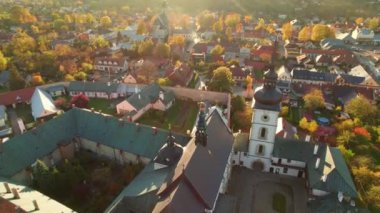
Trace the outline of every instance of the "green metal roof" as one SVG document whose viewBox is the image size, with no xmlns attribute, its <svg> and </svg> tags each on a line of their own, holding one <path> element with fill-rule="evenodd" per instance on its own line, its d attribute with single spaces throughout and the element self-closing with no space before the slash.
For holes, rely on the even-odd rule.
<svg viewBox="0 0 380 213">
<path fill-rule="evenodd" d="M 338 149 L 330 147 L 325 144 L 318 144 L 318 150 L 316 154 L 314 154 L 314 148 L 315 144 L 311 143 L 298 141 L 296 140 L 280 138 L 277 138 L 274 146 L 273 155 L 275 157 L 299 161 L 306 163 L 307 175 L 309 186 L 314 189 L 322 190 L 328 192 L 341 192 L 352 197 L 357 197 L 357 192 L 350 173 L 342 155 Z M 322 177 L 326 175 L 326 179 L 324 182 Z M 317 168 L 317 159 L 319 159 L 319 163 Z"/>
<path fill-rule="evenodd" d="M 174 100 L 175 97 L 173 92 L 169 90 L 167 91 L 163 89 L 157 84 L 152 84 L 145 87 L 138 93 L 136 93 L 131 96 L 127 99 L 128 103 L 130 103 L 138 111 L 147 105 L 154 102 L 160 98 L 159 96 L 160 92 L 164 92 L 164 98 L 162 101 L 165 105 L 169 103 Z"/>
<path fill-rule="evenodd" d="M 60 143 L 67 143 L 77 136 L 88 139 L 101 144 L 151 159 L 153 159 L 166 140 L 169 131 L 157 129 L 157 133 L 153 134 L 152 127 L 144 125 L 138 125 L 124 121 L 120 121 L 114 117 L 96 113 L 77 108 L 74 108 L 66 113 L 46 122 L 35 129 L 15 137 L 3 144 L 2 153 L 0 156 L 0 176 L 10 178 L 15 174 L 33 163 L 38 159 L 43 157 L 53 152 Z M 180 134 L 173 133 L 179 145 L 185 146 L 190 139 L 190 137 Z"/>
</svg>

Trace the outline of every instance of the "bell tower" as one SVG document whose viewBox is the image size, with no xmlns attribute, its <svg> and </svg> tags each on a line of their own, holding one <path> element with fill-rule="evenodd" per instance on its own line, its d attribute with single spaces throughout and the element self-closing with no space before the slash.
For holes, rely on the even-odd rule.
<svg viewBox="0 0 380 213">
<path fill-rule="evenodd" d="M 282 99 L 282 95 L 280 91 L 276 89 L 277 80 L 278 76 L 272 67 L 271 69 L 266 72 L 264 76 L 264 85 L 261 87 L 256 89 L 253 100 L 253 111 L 252 124 L 249 139 L 249 152 L 248 154 L 252 164 L 252 168 L 265 171 L 270 171 L 272 153 L 274 145 L 277 126 L 277 122 L 280 110 L 280 103 Z"/>
</svg>

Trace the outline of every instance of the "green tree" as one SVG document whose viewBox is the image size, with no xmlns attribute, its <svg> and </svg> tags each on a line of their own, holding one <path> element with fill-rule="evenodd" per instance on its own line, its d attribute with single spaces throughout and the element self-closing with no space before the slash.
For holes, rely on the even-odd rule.
<svg viewBox="0 0 380 213">
<path fill-rule="evenodd" d="M 231 113 L 233 114 L 235 112 L 240 111 L 244 111 L 246 107 L 246 104 L 244 98 L 242 96 L 236 95 L 238 96 L 234 96 L 231 100 Z"/>
<path fill-rule="evenodd" d="M 86 80 L 87 76 L 88 75 L 84 72 L 81 71 L 74 74 L 74 76 L 75 80 L 80 81 Z"/>
<path fill-rule="evenodd" d="M 314 110 L 318 108 L 324 108 L 325 106 L 325 101 L 321 90 L 320 90 L 317 89 L 310 92 L 303 97 L 305 104 L 305 108 L 309 110 Z"/>
<path fill-rule="evenodd" d="M 11 69 L 9 81 L 9 85 L 11 90 L 15 90 L 24 88 L 26 83 L 20 74 L 15 66 L 14 65 Z"/>
<path fill-rule="evenodd" d="M 355 135 L 350 131 L 346 131 L 346 130 L 344 131 L 337 136 L 337 143 L 340 145 L 344 145 L 345 147 L 349 147 L 350 142 L 354 139 Z"/>
<path fill-rule="evenodd" d="M 219 45 L 215 45 L 213 49 L 211 49 L 211 55 L 222 55 L 224 52 L 224 47 L 218 44 Z"/>
<path fill-rule="evenodd" d="M 158 43 L 155 48 L 154 50 L 154 54 L 156 57 L 165 58 L 169 58 L 170 54 L 170 46 L 168 44 L 164 43 Z"/>
<path fill-rule="evenodd" d="M 6 69 L 7 67 L 7 60 L 4 56 L 2 52 L 0 50 L 0 72 Z"/>
<path fill-rule="evenodd" d="M 349 101 L 345 107 L 345 111 L 354 117 L 358 118 L 365 123 L 374 123 L 378 117 L 379 111 L 376 106 L 371 103 L 368 99 L 361 95 L 358 95 L 358 96 Z"/>
<path fill-rule="evenodd" d="M 213 71 L 213 75 L 210 81 L 208 86 L 210 90 L 214 91 L 223 92 L 231 92 L 232 90 L 232 85 L 233 87 L 235 83 L 233 79 L 232 74 L 229 68 L 225 67 L 222 66 Z"/>
</svg>

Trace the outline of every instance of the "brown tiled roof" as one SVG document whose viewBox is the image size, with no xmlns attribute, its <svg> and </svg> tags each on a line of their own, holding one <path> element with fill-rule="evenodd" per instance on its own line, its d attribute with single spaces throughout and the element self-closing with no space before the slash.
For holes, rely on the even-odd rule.
<svg viewBox="0 0 380 213">
<path fill-rule="evenodd" d="M 193 75 L 193 72 L 189 66 L 183 63 L 180 66 L 176 67 L 172 67 L 168 69 L 166 73 L 166 77 L 170 79 L 170 81 L 171 81 L 177 85 L 183 86 L 187 86 L 187 85 L 190 81 Z"/>
<path fill-rule="evenodd" d="M 11 105 L 15 103 L 22 102 L 29 102 L 34 92 L 35 88 L 36 87 L 32 87 L 30 88 L 26 88 L 18 90 L 2 93 L 0 95 L 0 105 L 4 105 L 7 106 Z"/>
<path fill-rule="evenodd" d="M 212 209 L 217 199 L 219 193 L 219 189 L 232 147 L 233 143 L 233 137 L 231 132 L 224 122 L 217 110 L 213 112 L 207 121 L 207 127 L 208 141 L 206 146 L 196 145 L 193 138 L 186 147 L 184 153 L 173 172 L 169 175 L 167 180 L 161 187 L 158 192 L 161 197 L 161 199 L 154 208 L 153 212 L 204 212 L 205 209 Z"/>
</svg>

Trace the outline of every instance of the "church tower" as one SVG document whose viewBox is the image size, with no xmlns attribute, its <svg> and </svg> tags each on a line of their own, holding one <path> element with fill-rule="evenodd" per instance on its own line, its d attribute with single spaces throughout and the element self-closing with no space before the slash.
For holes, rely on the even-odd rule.
<svg viewBox="0 0 380 213">
<path fill-rule="evenodd" d="M 261 87 L 256 89 L 253 100 L 253 111 L 252 124 L 249 139 L 249 159 L 251 159 L 252 167 L 253 169 L 258 170 L 269 171 L 271 164 L 271 160 L 275 139 L 278 118 L 280 110 L 280 103 L 282 99 L 282 95 L 280 91 L 276 89 L 277 80 L 278 76 L 272 67 L 271 69 L 264 74 L 264 85 Z"/>
</svg>

